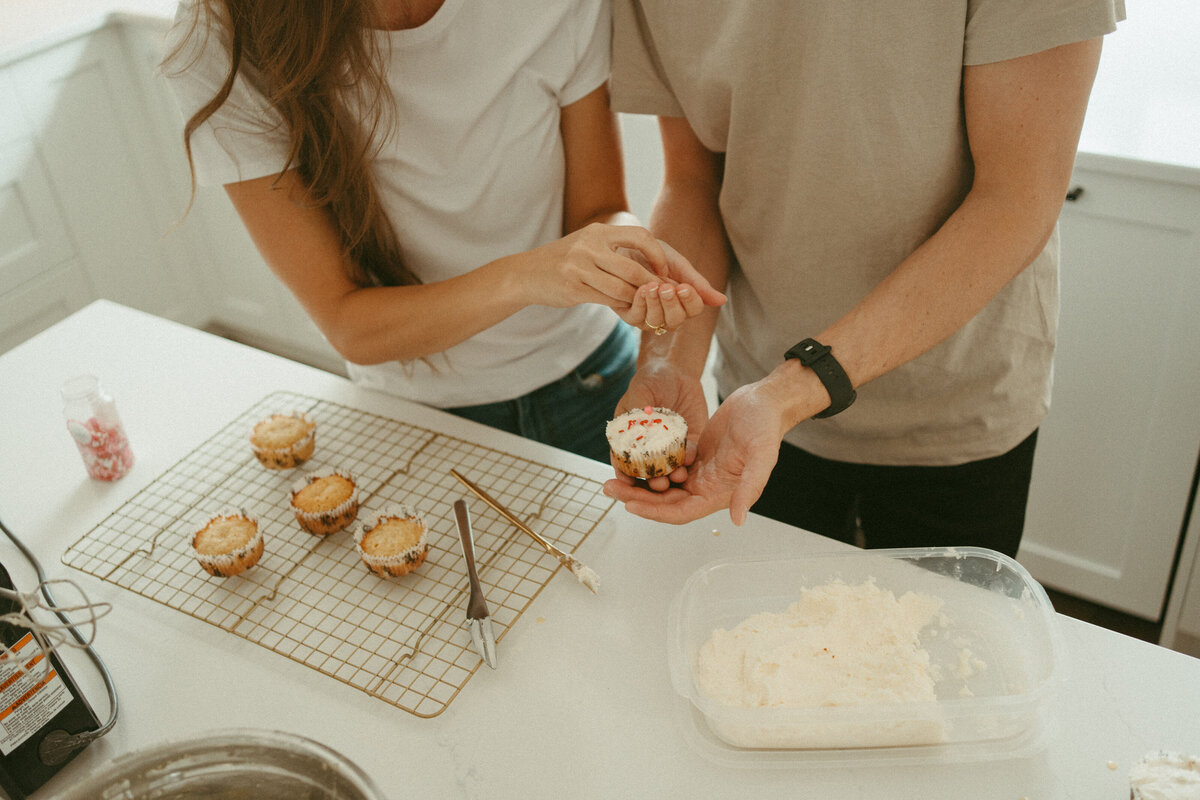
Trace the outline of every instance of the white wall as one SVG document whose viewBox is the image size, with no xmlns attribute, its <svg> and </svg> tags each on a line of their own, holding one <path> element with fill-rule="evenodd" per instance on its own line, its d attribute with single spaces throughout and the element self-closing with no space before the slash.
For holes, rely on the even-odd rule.
<svg viewBox="0 0 1200 800">
<path fill-rule="evenodd" d="M 620 114 L 620 119 L 622 131 L 627 191 L 632 210 L 644 224 L 648 223 L 651 209 L 661 181 L 663 172 L 661 148 L 656 117 L 643 115 Z"/>
<path fill-rule="evenodd" d="M 1200 167 L 1200 3 L 1195 0 L 1126 0 L 1127 19 L 1119 24 L 1116 32 L 1106 37 L 1080 143 L 1080 151 Z"/>
</svg>

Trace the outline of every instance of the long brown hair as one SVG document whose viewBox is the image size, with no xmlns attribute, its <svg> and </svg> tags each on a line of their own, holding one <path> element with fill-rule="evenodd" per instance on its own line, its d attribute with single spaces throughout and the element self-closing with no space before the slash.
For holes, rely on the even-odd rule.
<svg viewBox="0 0 1200 800">
<path fill-rule="evenodd" d="M 327 209 L 339 233 L 351 270 L 351 279 L 360 286 L 416 284 L 420 282 L 402 263 L 398 239 L 379 199 L 377 186 L 369 167 L 379 143 L 377 138 L 394 111 L 377 38 L 368 34 L 377 21 L 374 2 L 362 0 L 195 0 L 195 19 L 179 47 L 167 56 L 166 64 L 175 59 L 193 37 L 219 34 L 226 43 L 231 57 L 230 70 L 218 92 L 184 124 L 184 143 L 195 192 L 195 174 L 190 137 L 227 101 L 237 75 L 252 67 L 254 84 L 283 119 L 290 140 L 287 161 L 280 174 L 294 167 L 307 189 L 309 203 Z"/>
</svg>

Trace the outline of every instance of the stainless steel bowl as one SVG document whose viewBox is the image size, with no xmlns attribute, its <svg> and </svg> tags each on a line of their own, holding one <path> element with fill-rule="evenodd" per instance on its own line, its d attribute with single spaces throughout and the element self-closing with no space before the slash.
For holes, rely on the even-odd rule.
<svg viewBox="0 0 1200 800">
<path fill-rule="evenodd" d="M 214 732 L 192 739 L 165 743 L 118 757 L 108 768 L 66 791 L 58 800 L 260 800 L 387 800 L 363 771 L 343 755 L 313 740 L 279 731 L 238 729 Z"/>
</svg>

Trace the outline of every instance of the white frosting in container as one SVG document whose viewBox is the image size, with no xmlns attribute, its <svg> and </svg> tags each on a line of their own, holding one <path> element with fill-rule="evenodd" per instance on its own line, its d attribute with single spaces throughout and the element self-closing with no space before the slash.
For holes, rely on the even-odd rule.
<svg viewBox="0 0 1200 800">
<path fill-rule="evenodd" d="M 928 653 L 920 644 L 920 630 L 940 619 L 942 600 L 909 591 L 898 598 L 869 579 L 854 586 L 839 580 L 801 591 L 799 600 L 780 613 L 763 612 L 747 618 L 731 630 L 717 629 L 699 649 L 694 666 L 695 685 L 709 698 L 728 707 L 750 709 L 785 709 L 845 706 L 884 707 L 911 704 L 936 705 L 935 676 Z M 928 718 L 883 725 L 879 721 L 791 727 L 774 724 L 740 726 L 718 732 L 745 747 L 869 746 L 932 743 L 945 738 L 940 719 Z"/>
<path fill-rule="evenodd" d="M 1167 752 L 1159 752 L 1146 755 L 1130 769 L 1131 800 L 1200 800 L 1200 758 Z"/>
<path fill-rule="evenodd" d="M 726 704 L 751 708 L 777 706 L 814 706 L 931 701 L 936 699 L 928 654 L 919 644 L 919 631 L 935 619 L 943 604 L 936 598 L 907 592 L 899 599 L 870 580 L 855 586 L 838 581 L 802 591 L 800 600 L 779 614 L 763 613 L 748 618 L 729 632 L 718 628 L 698 653 L 696 676 L 700 688 L 710 697 Z"/>
</svg>

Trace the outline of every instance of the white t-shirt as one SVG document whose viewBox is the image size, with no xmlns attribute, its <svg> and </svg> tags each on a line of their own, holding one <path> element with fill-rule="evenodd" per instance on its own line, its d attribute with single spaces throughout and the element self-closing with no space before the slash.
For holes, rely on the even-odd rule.
<svg viewBox="0 0 1200 800">
<path fill-rule="evenodd" d="M 559 109 L 584 97 L 608 79 L 611 26 L 609 0 L 577 0 L 547 3 L 542 0 L 447 0 L 432 19 L 415 30 L 367 32 L 380 37 L 396 107 L 396 128 L 371 166 L 385 207 L 396 230 L 407 266 L 426 284 L 448 279 L 506 255 L 531 249 L 561 237 L 565 167 Z M 367 366 L 347 364 L 351 378 L 365 385 L 442 408 L 515 399 L 568 373 L 604 340 L 619 321 L 608 307 L 585 304 L 566 309 L 532 306 L 430 359 Z M 198 183 L 217 185 L 279 173 L 286 161 L 286 137 L 273 110 L 248 78 L 240 75 L 227 102 L 193 136 L 192 145 Z M 166 70 L 185 119 L 215 94 L 228 70 L 229 56 L 217 36 L 201 37 Z M 187 30 L 191 0 L 184 0 L 168 48 Z"/>
</svg>

